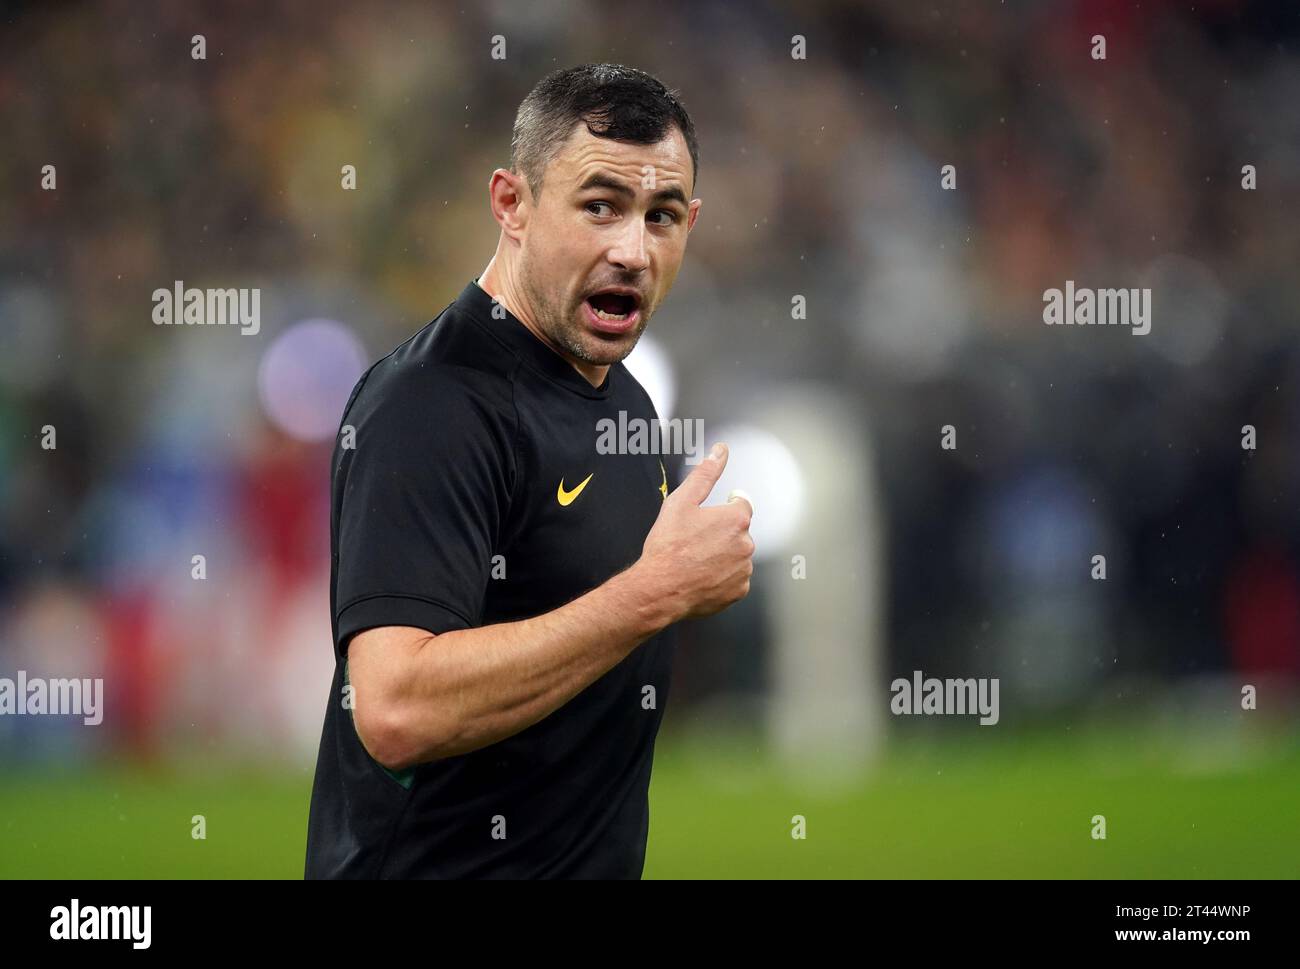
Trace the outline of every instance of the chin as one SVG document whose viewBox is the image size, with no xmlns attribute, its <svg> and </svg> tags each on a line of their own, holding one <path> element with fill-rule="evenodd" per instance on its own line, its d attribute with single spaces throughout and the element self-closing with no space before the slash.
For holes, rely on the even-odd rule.
<svg viewBox="0 0 1300 969">
<path fill-rule="evenodd" d="M 594 346 L 589 342 L 584 343 L 585 358 L 587 362 L 602 366 L 610 366 L 623 360 L 630 354 L 637 341 L 636 337 L 629 335 L 616 340 L 600 341 Z"/>
<path fill-rule="evenodd" d="M 633 331 L 621 334 L 598 334 L 589 330 L 583 325 L 579 325 L 570 332 L 574 338 L 567 343 L 568 350 L 584 362 L 600 366 L 607 366 L 622 361 L 631 353 L 644 331 L 644 325 Z"/>
</svg>

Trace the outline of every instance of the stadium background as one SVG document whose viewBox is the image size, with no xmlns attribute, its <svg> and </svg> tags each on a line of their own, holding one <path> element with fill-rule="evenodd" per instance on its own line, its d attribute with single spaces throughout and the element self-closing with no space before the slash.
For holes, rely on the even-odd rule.
<svg viewBox="0 0 1300 969">
<path fill-rule="evenodd" d="M 327 460 L 342 404 L 360 370 L 431 318 L 485 265 L 497 237 L 484 200 L 489 172 L 507 161 L 512 113 L 533 82 L 560 65 L 612 60 L 647 69 L 680 91 L 700 130 L 702 212 L 681 274 L 641 362 L 676 417 L 705 419 L 710 442 L 728 430 L 738 484 L 756 492 L 761 561 L 751 598 L 722 616 L 683 629 L 673 690 L 655 765 L 647 876 L 1294 877 L 1300 870 L 1298 491 L 1300 244 L 1300 27 L 1294 3 L 1176 2 L 686 3 L 10 3 L 0 42 L 0 676 L 104 676 L 107 718 L 95 729 L 60 717 L 0 717 L 0 876 L 300 877 L 312 770 L 329 677 Z M 1002 717 L 992 728 L 967 717 L 890 718 L 888 682 L 919 668 L 931 676 L 999 676 Z M 1090 287 L 1153 287 L 1153 332 L 1043 326 L 1042 292 L 1069 279 Z M 262 330 L 153 326 L 151 292 L 174 284 L 262 289 Z M 1258 687 L 1258 710 L 1241 710 L 1241 685 Z M 342 165 L 356 165 L 358 190 L 340 190 Z M 943 424 L 957 428 L 957 450 L 939 447 Z M 207 579 L 191 579 L 191 555 L 206 556 Z M 1093 815 L 1107 816 L 1108 839 L 1091 838 Z M 1244 164 L 1257 166 L 1258 189 L 1241 188 Z M 39 447 L 45 424 L 57 427 L 57 450 Z M 1097 553 L 1107 555 L 1106 581 L 1089 577 Z M 1242 450 L 1244 424 L 1257 427 L 1258 449 Z M 192 816 L 206 817 L 207 840 L 191 839 Z M 1091 58 L 1093 34 L 1106 36 L 1106 60 Z M 946 164 L 956 166 L 956 191 L 939 187 Z M 205 35 L 206 60 L 191 58 L 193 34 Z M 791 58 L 793 35 L 806 37 L 807 59 Z M 791 838 L 793 816 L 807 818 L 807 839 Z M 52 163 L 58 189 L 39 187 Z"/>
</svg>

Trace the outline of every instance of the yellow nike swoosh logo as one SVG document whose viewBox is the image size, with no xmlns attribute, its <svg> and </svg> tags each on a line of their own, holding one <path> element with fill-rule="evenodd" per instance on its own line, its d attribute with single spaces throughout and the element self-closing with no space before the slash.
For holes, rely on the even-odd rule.
<svg viewBox="0 0 1300 969">
<path fill-rule="evenodd" d="M 660 460 L 661 472 L 663 476 L 663 480 L 659 489 L 664 500 L 666 500 L 668 489 L 666 477 L 666 471 L 661 461 Z"/>
<path fill-rule="evenodd" d="M 567 506 L 573 502 L 583 490 L 594 475 L 594 471 L 577 486 L 570 491 L 566 491 L 564 487 L 564 481 L 562 477 L 557 490 L 557 500 L 561 506 Z"/>
</svg>

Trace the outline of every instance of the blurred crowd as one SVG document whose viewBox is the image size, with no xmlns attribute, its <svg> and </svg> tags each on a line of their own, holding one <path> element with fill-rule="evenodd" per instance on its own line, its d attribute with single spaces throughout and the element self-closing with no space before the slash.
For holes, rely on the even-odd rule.
<svg viewBox="0 0 1300 969">
<path fill-rule="evenodd" d="M 680 92 L 700 132 L 702 209 L 676 289 L 649 329 L 676 369 L 678 416 L 734 421 L 752 389 L 794 379 L 835 388 L 853 399 L 877 466 L 886 528 L 870 535 L 845 522 L 845 541 L 883 542 L 886 672 L 1006 676 L 1008 689 L 1050 713 L 1102 695 L 1114 684 L 1228 674 L 1300 680 L 1300 359 L 1297 355 L 1300 231 L 1300 23 L 1294 3 L 1028 2 L 599 3 L 370 3 L 16 4 L 0 23 L 0 675 L 104 676 L 107 720 L 93 737 L 55 722 L 0 720 L 0 756 L 24 758 L 108 750 L 148 757 L 208 747 L 311 760 L 330 673 L 328 460 L 343 403 L 360 372 L 436 314 L 486 265 L 497 237 L 485 200 L 490 171 L 508 162 L 513 111 L 532 85 L 552 68 L 602 59 L 643 67 Z M 753 596 L 732 618 L 691 634 L 678 654 L 679 703 L 765 688 L 763 603 Z M 1153 289 L 1153 331 L 1042 325 L 1043 291 L 1066 284 Z M 261 288 L 262 332 L 153 325 L 151 292 L 185 286 Z M 341 166 L 356 166 L 357 190 L 340 189 Z M 806 319 L 790 318 L 794 295 L 806 297 Z M 955 428 L 957 448 L 940 447 L 943 426 Z"/>
</svg>

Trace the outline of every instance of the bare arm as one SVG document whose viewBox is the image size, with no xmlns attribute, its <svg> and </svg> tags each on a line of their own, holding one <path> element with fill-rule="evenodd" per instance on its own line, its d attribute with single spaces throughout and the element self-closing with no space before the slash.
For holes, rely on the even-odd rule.
<svg viewBox="0 0 1300 969">
<path fill-rule="evenodd" d="M 392 770 L 468 752 L 513 735 L 548 715 L 622 660 L 648 638 L 678 619 L 717 612 L 748 593 L 753 545 L 747 531 L 752 510 L 744 500 L 713 508 L 700 508 L 726 464 L 725 448 L 719 458 L 707 458 L 667 500 L 645 543 L 642 556 L 633 566 L 564 606 L 534 618 L 435 635 L 418 628 L 394 626 L 371 629 L 354 636 L 349 647 L 349 672 L 355 691 L 354 723 L 364 746 L 376 760 Z"/>
<path fill-rule="evenodd" d="M 349 671 L 356 690 L 355 723 L 364 745 L 379 762 L 392 769 L 467 752 L 512 735 L 557 709 L 674 619 L 653 593 L 651 580 L 633 567 L 559 609 L 530 619 L 435 635 L 414 627 L 384 627 L 359 633 L 349 647 Z"/>
</svg>

